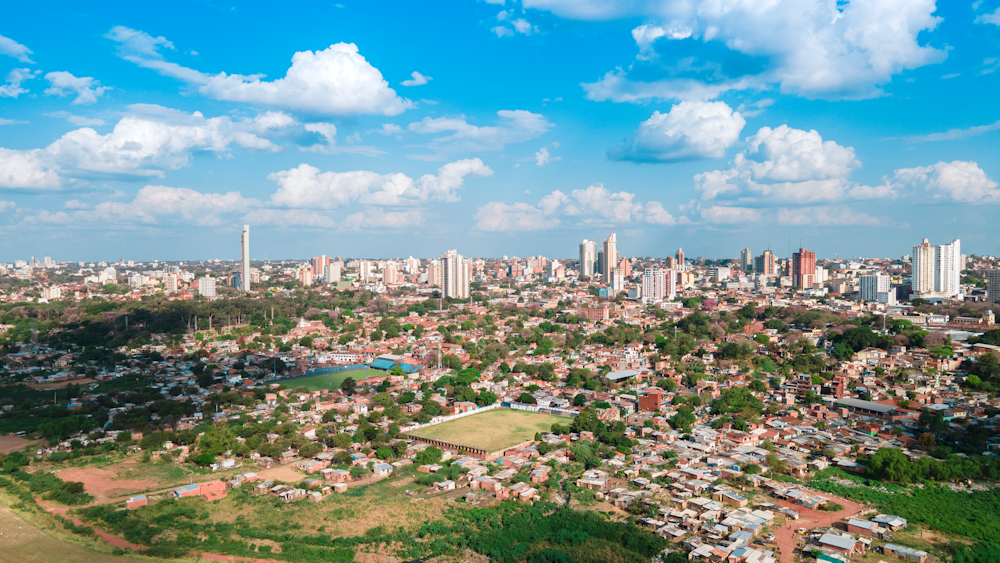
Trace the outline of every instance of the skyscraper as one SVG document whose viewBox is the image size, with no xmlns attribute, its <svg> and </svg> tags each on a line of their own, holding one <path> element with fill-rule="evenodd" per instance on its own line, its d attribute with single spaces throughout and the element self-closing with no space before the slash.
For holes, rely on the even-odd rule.
<svg viewBox="0 0 1000 563">
<path fill-rule="evenodd" d="M 754 269 L 757 274 L 764 276 L 773 276 L 777 275 L 774 253 L 769 249 L 762 254 L 754 259 Z"/>
<path fill-rule="evenodd" d="M 798 252 L 793 253 L 792 262 L 792 279 L 793 283 L 796 287 L 811 288 L 815 277 L 816 259 L 815 252 L 800 248 Z"/>
<path fill-rule="evenodd" d="M 603 283 L 611 285 L 613 277 L 613 271 L 616 267 L 618 262 L 618 253 L 616 247 L 616 233 L 610 233 L 608 238 L 604 240 L 603 246 L 602 267 Z"/>
<path fill-rule="evenodd" d="M 444 297 L 451 297 L 457 299 L 468 299 L 470 294 L 469 275 L 469 266 L 466 261 L 456 250 L 452 249 L 444 253 L 441 258 L 442 270 L 443 270 L 442 291 Z"/>
<path fill-rule="evenodd" d="M 920 295 L 927 294 L 934 292 L 935 284 L 935 263 L 936 249 L 930 244 L 928 239 L 925 238 L 921 244 L 913 247 L 912 268 L 912 275 L 911 286 L 913 293 Z"/>
<path fill-rule="evenodd" d="M 679 248 L 677 252 L 675 253 L 675 257 L 677 261 L 677 268 L 681 270 L 685 270 L 685 255 L 683 249 Z"/>
<path fill-rule="evenodd" d="M 646 303 L 652 303 L 671 300 L 674 298 L 676 289 L 676 276 L 673 270 L 666 269 L 655 267 L 644 269 L 642 279 L 642 300 Z"/>
<path fill-rule="evenodd" d="M 198 290 L 200 295 L 207 297 L 216 297 L 216 281 L 213 277 L 206 276 L 198 280 Z"/>
<path fill-rule="evenodd" d="M 245 293 L 250 291 L 251 286 L 250 279 L 250 251 L 249 247 L 250 243 L 250 236 L 249 225 L 244 225 L 241 237 L 241 257 L 240 290 Z"/>
<path fill-rule="evenodd" d="M 597 243 L 584 239 L 579 246 L 579 258 L 580 262 L 579 273 L 580 277 L 593 277 L 595 273 L 595 267 L 597 259 Z"/>
<path fill-rule="evenodd" d="M 741 268 L 745 271 L 750 270 L 753 266 L 753 258 L 750 250 L 747 246 L 741 253 Z"/>
<path fill-rule="evenodd" d="M 957 239 L 946 245 L 932 246 L 926 238 L 922 243 L 913 247 L 911 288 L 914 294 L 921 296 L 955 297 L 960 293 L 960 279 L 962 267 L 960 240 Z"/>
</svg>

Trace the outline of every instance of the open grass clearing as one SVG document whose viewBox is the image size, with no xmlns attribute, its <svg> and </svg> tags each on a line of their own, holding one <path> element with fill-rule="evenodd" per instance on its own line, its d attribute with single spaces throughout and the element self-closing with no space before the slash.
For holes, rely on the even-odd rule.
<svg viewBox="0 0 1000 563">
<path fill-rule="evenodd" d="M 350 377 L 356 381 L 360 381 L 368 377 L 380 376 L 386 373 L 378 370 L 370 370 L 360 369 L 326 375 L 306 376 L 297 378 L 277 380 L 270 381 L 269 383 L 277 383 L 285 385 L 289 389 L 296 389 L 300 387 L 305 387 L 310 391 L 317 391 L 329 389 L 338 390 L 343 381 Z"/>
<path fill-rule="evenodd" d="M 412 436 L 444 441 L 453 444 L 479 448 L 492 453 L 533 439 L 536 433 L 540 432 L 544 433 L 549 432 L 553 424 L 568 424 L 573 419 L 558 416 L 504 408 L 499 408 L 415 430 L 407 433 Z"/>
</svg>

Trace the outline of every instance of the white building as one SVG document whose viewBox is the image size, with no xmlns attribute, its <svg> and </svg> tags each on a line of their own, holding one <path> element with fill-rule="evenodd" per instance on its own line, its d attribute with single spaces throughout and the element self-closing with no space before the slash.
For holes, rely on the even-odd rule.
<svg viewBox="0 0 1000 563">
<path fill-rule="evenodd" d="M 579 274 L 582 277 L 593 277 L 595 273 L 597 258 L 597 243 L 585 239 L 580 243 L 579 252 L 579 257 L 580 261 Z"/>
<path fill-rule="evenodd" d="M 929 243 L 928 239 L 924 239 L 921 244 L 913 247 L 913 268 L 911 284 L 913 293 L 918 296 L 943 297 L 957 297 L 960 293 L 960 282 L 962 266 L 962 258 L 959 238 L 948 244 L 935 246 Z"/>
<path fill-rule="evenodd" d="M 50 301 L 60 299 L 62 296 L 62 292 L 60 287 L 54 286 L 49 286 L 51 287 L 44 288 L 41 293 L 42 298 Z"/>
<path fill-rule="evenodd" d="M 340 281 L 342 273 L 341 264 L 339 263 L 332 263 L 326 266 L 325 271 L 323 275 L 324 281 L 329 284 Z"/>
<path fill-rule="evenodd" d="M 451 297 L 457 299 L 468 299 L 470 294 L 470 283 L 469 265 L 465 259 L 453 249 L 444 253 L 441 258 L 442 282 L 442 292 L 444 297 Z"/>
<path fill-rule="evenodd" d="M 642 280 L 642 290 L 641 295 L 644 303 L 656 303 L 664 301 L 669 301 L 674 298 L 676 289 L 676 276 L 675 271 L 656 267 L 644 269 Z"/>
<path fill-rule="evenodd" d="M 164 275 L 165 292 L 170 293 L 176 292 L 178 289 L 178 273 L 168 273 Z"/>
<path fill-rule="evenodd" d="M 250 260 L 250 238 L 249 225 L 243 225 L 241 237 L 241 258 L 240 285 L 239 289 L 244 293 L 250 291 L 251 285 Z"/>
<path fill-rule="evenodd" d="M 198 290 L 200 295 L 207 297 L 216 297 L 216 281 L 213 277 L 206 276 L 198 280 Z"/>
<path fill-rule="evenodd" d="M 608 239 L 604 239 L 602 254 L 601 270 L 604 284 L 613 285 L 614 270 L 617 269 L 619 255 L 616 246 L 616 233 L 610 233 Z"/>
<path fill-rule="evenodd" d="M 893 306 L 896 302 L 896 296 L 895 289 L 891 287 L 891 277 L 881 273 L 876 274 L 860 276 L 860 297 L 863 301 L 883 303 Z"/>
</svg>

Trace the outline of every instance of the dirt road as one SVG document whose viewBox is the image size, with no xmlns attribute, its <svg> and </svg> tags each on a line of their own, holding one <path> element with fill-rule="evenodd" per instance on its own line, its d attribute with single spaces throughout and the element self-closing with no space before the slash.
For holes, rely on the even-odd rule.
<svg viewBox="0 0 1000 563">
<path fill-rule="evenodd" d="M 797 529 L 802 528 L 809 529 L 820 526 L 830 526 L 834 523 L 857 514 L 863 509 L 862 505 L 824 493 L 812 491 L 812 492 L 844 507 L 843 511 L 835 512 L 829 512 L 812 509 L 786 501 L 779 501 L 778 504 L 796 511 L 800 516 L 798 520 L 792 520 L 787 524 L 775 531 L 776 540 L 779 550 L 781 563 L 794 563 L 794 552 L 797 546 Z"/>
</svg>

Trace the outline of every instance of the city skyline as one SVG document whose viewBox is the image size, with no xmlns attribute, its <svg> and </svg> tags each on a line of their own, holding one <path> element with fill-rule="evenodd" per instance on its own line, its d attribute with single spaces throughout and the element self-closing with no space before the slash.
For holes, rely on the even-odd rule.
<svg viewBox="0 0 1000 563">
<path fill-rule="evenodd" d="M 671 2 L 492 2 L 455 5 L 444 18 L 408 4 L 295 6 L 276 12 L 251 6 L 230 10 L 184 2 L 166 15 L 146 6 L 51 6 L 43 19 L 32 5 L 8 6 L 8 25 L 0 25 L 0 262 L 47 255 L 63 260 L 233 259 L 232 236 L 244 224 L 254 228 L 253 261 L 333 253 L 363 256 L 437 256 L 454 247 L 464 256 L 540 255 L 574 258 L 581 240 L 601 241 L 616 230 L 623 256 L 664 256 L 681 246 L 693 256 L 737 258 L 747 246 L 755 257 L 769 246 L 781 257 L 802 246 L 822 257 L 901 256 L 925 237 L 939 244 L 960 238 L 967 254 L 1000 254 L 994 219 L 1000 199 L 999 113 L 988 92 L 996 92 L 1000 8 L 994 3 L 845 3 L 833 19 L 819 1 L 727 15 Z"/>
</svg>

